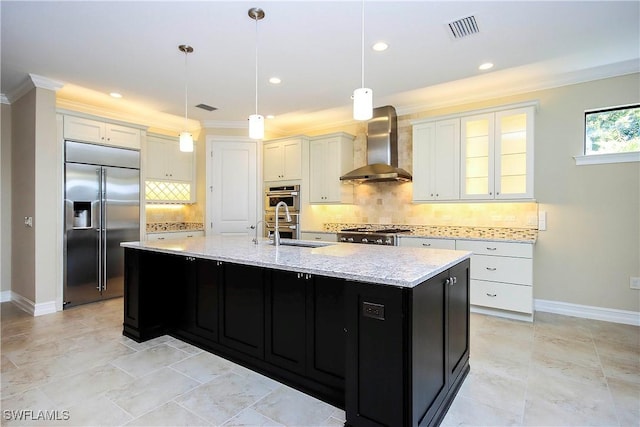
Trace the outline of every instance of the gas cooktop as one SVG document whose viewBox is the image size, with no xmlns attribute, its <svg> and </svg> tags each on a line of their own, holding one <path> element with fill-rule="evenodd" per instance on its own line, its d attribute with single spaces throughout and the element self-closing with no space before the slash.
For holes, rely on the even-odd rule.
<svg viewBox="0 0 640 427">
<path fill-rule="evenodd" d="M 390 245 L 395 246 L 397 243 L 396 235 L 402 233 L 410 232 L 412 230 L 399 228 L 383 228 L 379 229 L 364 227 L 359 227 L 355 228 L 342 229 L 338 234 L 338 240 L 342 242 L 355 243 Z"/>
</svg>

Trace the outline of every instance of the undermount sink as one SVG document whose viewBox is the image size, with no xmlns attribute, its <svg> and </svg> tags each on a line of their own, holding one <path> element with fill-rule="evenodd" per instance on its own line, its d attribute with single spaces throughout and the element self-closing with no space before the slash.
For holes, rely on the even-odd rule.
<svg viewBox="0 0 640 427">
<path fill-rule="evenodd" d="M 280 242 L 281 247 L 282 246 L 292 246 L 312 248 L 324 247 L 327 246 L 332 245 L 332 243 L 322 242 L 313 242 L 293 240 L 286 240 L 282 239 Z"/>
</svg>

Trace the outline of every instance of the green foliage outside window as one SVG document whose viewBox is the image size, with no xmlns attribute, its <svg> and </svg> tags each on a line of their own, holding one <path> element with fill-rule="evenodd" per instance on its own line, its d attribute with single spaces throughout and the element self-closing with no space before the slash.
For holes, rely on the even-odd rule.
<svg viewBox="0 0 640 427">
<path fill-rule="evenodd" d="M 629 106 L 585 113 L 585 154 L 604 154 L 615 153 L 636 152 L 640 151 L 640 105 Z"/>
</svg>

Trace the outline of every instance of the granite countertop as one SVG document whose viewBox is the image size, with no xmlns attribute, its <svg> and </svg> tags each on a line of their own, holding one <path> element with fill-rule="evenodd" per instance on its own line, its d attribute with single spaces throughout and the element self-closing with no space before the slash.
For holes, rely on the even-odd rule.
<svg viewBox="0 0 640 427">
<path fill-rule="evenodd" d="M 245 236 L 210 236 L 162 241 L 123 242 L 121 247 L 231 262 L 242 264 L 325 276 L 378 284 L 411 288 L 464 260 L 470 258 L 472 252 L 440 249 L 408 248 L 391 246 L 361 245 L 345 243 L 332 243 L 306 242 L 319 246 L 314 248 L 282 245 L 278 247 L 271 245 L 268 240 L 261 240 L 257 245 Z M 299 239 L 292 242 L 305 242 Z M 281 241 L 288 242 L 289 238 Z"/>
<path fill-rule="evenodd" d="M 335 233 L 346 228 L 365 227 L 373 230 L 387 228 L 399 228 L 412 230 L 408 233 L 398 234 L 402 237 L 451 239 L 466 240 L 480 240 L 525 243 L 535 243 L 537 239 L 538 229 L 498 227 L 482 227 L 448 226 L 410 225 L 388 224 L 379 224 L 381 225 L 364 224 L 326 223 L 323 232 L 331 232 Z"/>
</svg>

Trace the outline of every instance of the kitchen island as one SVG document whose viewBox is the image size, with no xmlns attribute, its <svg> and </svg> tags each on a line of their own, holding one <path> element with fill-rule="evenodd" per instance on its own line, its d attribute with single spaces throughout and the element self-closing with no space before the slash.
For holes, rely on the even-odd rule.
<svg viewBox="0 0 640 427">
<path fill-rule="evenodd" d="M 202 237 L 181 240 L 125 243 L 125 294 L 123 334 L 137 341 L 144 341 L 166 333 L 257 371 L 337 406 L 345 408 L 347 426 L 383 425 L 398 426 L 437 425 L 445 414 L 469 369 L 469 252 L 309 242 L 314 247 L 282 245 L 276 248 L 264 241 L 254 245 L 248 237 Z"/>
</svg>

